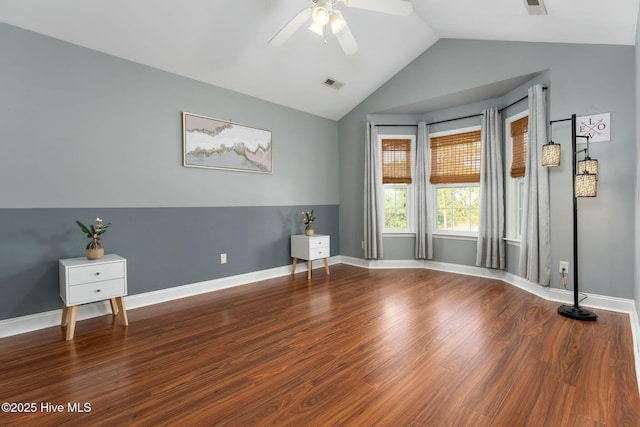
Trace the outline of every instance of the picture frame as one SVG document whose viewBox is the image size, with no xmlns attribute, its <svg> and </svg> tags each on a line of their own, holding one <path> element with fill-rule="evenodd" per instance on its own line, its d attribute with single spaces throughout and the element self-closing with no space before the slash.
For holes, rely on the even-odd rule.
<svg viewBox="0 0 640 427">
<path fill-rule="evenodd" d="M 184 111 L 182 115 L 183 127 L 183 166 L 188 167 L 272 174 L 272 135 L 271 131 L 228 121 L 190 113 Z"/>
<path fill-rule="evenodd" d="M 605 113 L 602 113 L 585 116 L 581 116 L 577 117 L 576 130 L 576 135 L 581 136 L 588 136 L 590 143 L 610 141 L 611 123 L 611 115 L 610 111 Z M 578 143 L 586 143 L 586 139 L 579 138 Z"/>
</svg>

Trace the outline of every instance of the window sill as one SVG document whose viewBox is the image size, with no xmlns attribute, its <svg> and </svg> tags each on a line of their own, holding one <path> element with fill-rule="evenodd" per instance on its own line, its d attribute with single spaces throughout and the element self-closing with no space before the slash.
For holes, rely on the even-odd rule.
<svg viewBox="0 0 640 427">
<path fill-rule="evenodd" d="M 512 238 L 503 238 L 504 241 L 508 244 L 516 246 L 520 246 L 520 239 Z"/>
<path fill-rule="evenodd" d="M 460 234 L 450 233 L 433 233 L 433 238 L 444 239 L 458 240 L 462 240 L 477 241 L 477 235 Z"/>
<path fill-rule="evenodd" d="M 405 232 L 383 232 L 383 237 L 415 237 L 415 232 L 412 232 L 409 231 Z"/>
</svg>

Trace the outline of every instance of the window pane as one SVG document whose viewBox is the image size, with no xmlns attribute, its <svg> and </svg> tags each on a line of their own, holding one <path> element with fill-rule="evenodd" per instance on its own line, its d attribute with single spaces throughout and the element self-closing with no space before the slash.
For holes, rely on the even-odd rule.
<svg viewBox="0 0 640 427">
<path fill-rule="evenodd" d="M 471 187 L 469 188 L 470 198 L 470 205 L 469 203 L 470 208 L 475 209 L 479 209 L 480 203 L 480 188 L 478 187 Z"/>
<path fill-rule="evenodd" d="M 451 216 L 451 210 L 447 209 L 438 209 L 437 214 L 437 224 L 438 222 L 437 228 L 441 230 L 451 230 L 452 225 Z"/>
<path fill-rule="evenodd" d="M 475 186 L 471 187 L 441 187 L 436 189 L 437 201 L 436 213 L 437 217 L 437 229 L 441 230 L 471 232 L 477 232 L 479 224 L 479 187 Z"/>
<path fill-rule="evenodd" d="M 465 209 L 454 209 L 454 230 L 463 231 L 469 231 L 469 210 Z"/>
<path fill-rule="evenodd" d="M 396 189 L 396 207 L 399 208 L 404 209 L 406 212 L 407 202 L 407 191 L 406 187 L 401 189 Z"/>
<path fill-rule="evenodd" d="M 522 224 L 523 220 L 525 189 L 523 180 L 518 183 L 517 192 L 518 201 L 517 222 L 517 236 L 520 237 L 522 233 Z"/>
<path fill-rule="evenodd" d="M 396 210 L 388 213 L 388 220 L 385 228 L 400 229 L 405 229 L 407 224 L 406 217 L 406 211 Z"/>
<path fill-rule="evenodd" d="M 395 189 L 391 188 L 392 189 L 385 189 L 385 210 L 387 210 L 391 209 L 395 207 Z"/>
<path fill-rule="evenodd" d="M 452 188 L 437 188 L 437 195 L 438 201 L 437 199 L 438 208 L 452 208 Z"/>
<path fill-rule="evenodd" d="M 407 229 L 407 187 L 391 187 L 389 188 L 385 188 L 385 229 Z"/>
<path fill-rule="evenodd" d="M 455 208 L 464 208 L 468 207 L 468 199 L 469 193 L 468 188 L 455 188 L 453 192 L 454 203 L 453 204 Z"/>
<path fill-rule="evenodd" d="M 470 213 L 470 231 L 472 231 L 477 232 L 479 228 L 479 210 L 471 210 Z"/>
</svg>

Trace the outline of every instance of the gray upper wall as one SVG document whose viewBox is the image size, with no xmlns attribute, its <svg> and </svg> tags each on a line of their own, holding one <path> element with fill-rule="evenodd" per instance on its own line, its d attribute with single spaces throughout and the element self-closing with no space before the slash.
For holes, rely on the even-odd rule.
<svg viewBox="0 0 640 427">
<path fill-rule="evenodd" d="M 341 255 L 362 257 L 360 242 L 363 238 L 363 184 L 365 123 L 369 114 L 477 88 L 521 76 L 546 72 L 549 77 L 547 97 L 550 119 L 568 118 L 573 113 L 580 115 L 608 112 L 612 115 L 611 142 L 592 144 L 592 156 L 600 161 L 601 171 L 597 198 L 579 200 L 579 220 L 581 291 L 625 298 L 634 298 L 634 241 L 628 238 L 634 228 L 636 162 L 635 132 L 634 47 L 628 46 L 584 45 L 441 39 L 339 121 L 341 191 L 340 206 Z M 572 260 L 571 171 L 570 128 L 565 125 L 555 125 L 553 131 L 554 141 L 562 143 L 563 165 L 550 171 L 551 205 L 552 287 L 560 287 L 560 278 L 557 270 L 558 260 Z"/>
<path fill-rule="evenodd" d="M 287 265 L 291 263 L 289 236 L 303 232 L 301 210 L 314 209 L 318 219 L 314 225 L 318 233 L 331 234 L 331 254 L 338 255 L 339 179 L 337 122 L 304 113 L 0 23 L 0 320 L 61 308 L 58 290 L 58 259 L 83 256 L 87 240 L 73 221 L 91 222 L 97 215 L 114 224 L 103 238 L 106 252 L 119 254 L 128 260 L 128 290 L 131 295 Z M 204 115 L 272 130 L 274 154 L 272 175 L 182 167 L 182 111 Z M 220 253 L 228 254 L 228 263 L 220 265 Z"/>
<path fill-rule="evenodd" d="M 121 59 L 0 23 L 0 208 L 109 207 L 272 206 L 315 204 L 337 204 L 339 200 L 338 145 L 337 122 L 305 113 Z M 187 168 L 182 167 L 182 111 L 236 122 L 273 131 L 273 175 Z"/>
</svg>

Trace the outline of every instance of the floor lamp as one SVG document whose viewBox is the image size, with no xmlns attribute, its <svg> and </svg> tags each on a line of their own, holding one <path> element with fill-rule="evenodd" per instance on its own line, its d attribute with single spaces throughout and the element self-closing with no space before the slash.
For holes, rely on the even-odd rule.
<svg viewBox="0 0 640 427">
<path fill-rule="evenodd" d="M 576 135 L 576 115 L 572 114 L 571 118 L 550 121 L 551 129 L 555 123 L 571 121 L 572 159 L 573 193 L 573 238 L 574 302 L 572 306 L 563 305 L 558 308 L 558 313 L 563 316 L 578 320 L 589 321 L 595 321 L 598 315 L 579 306 L 578 268 L 578 248 L 577 203 L 578 197 L 596 197 L 597 191 L 597 160 L 591 159 L 589 155 L 589 136 Z M 542 166 L 552 167 L 560 165 L 560 145 L 552 141 L 544 145 L 542 151 Z M 587 148 L 577 151 L 577 137 L 587 138 Z M 582 160 L 577 160 L 577 156 L 581 154 L 585 155 Z"/>
</svg>

